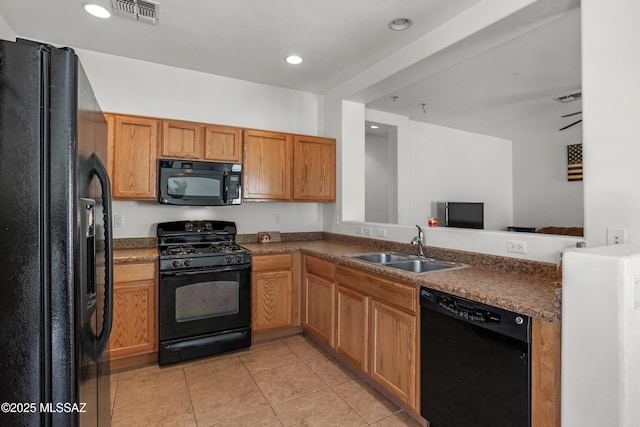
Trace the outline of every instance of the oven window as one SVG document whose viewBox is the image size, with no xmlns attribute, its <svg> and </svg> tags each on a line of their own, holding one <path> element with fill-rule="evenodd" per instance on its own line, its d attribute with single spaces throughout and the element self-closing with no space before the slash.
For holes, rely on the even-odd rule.
<svg viewBox="0 0 640 427">
<path fill-rule="evenodd" d="M 228 315 L 237 314 L 239 310 L 239 283 L 236 281 L 210 281 L 181 286 L 175 290 L 175 302 L 176 304 L 175 315 L 176 322 L 183 322 Z"/>
<path fill-rule="evenodd" d="M 210 178 L 194 176 L 176 176 L 174 177 L 169 177 L 167 183 L 167 193 L 171 196 L 184 196 L 205 197 L 209 196 L 220 197 L 222 187 L 220 178 Z"/>
</svg>

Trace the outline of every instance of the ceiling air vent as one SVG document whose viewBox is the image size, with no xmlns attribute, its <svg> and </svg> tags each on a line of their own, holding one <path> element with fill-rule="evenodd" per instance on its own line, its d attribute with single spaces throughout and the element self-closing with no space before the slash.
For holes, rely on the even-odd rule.
<svg viewBox="0 0 640 427">
<path fill-rule="evenodd" d="M 159 3 L 148 0 L 113 0 L 113 9 L 117 15 L 132 19 L 157 25 L 159 20 Z"/>
<path fill-rule="evenodd" d="M 581 100 L 582 96 L 582 92 L 578 92 L 576 93 L 567 95 L 556 98 L 552 98 L 555 100 L 562 103 L 567 103 L 575 101 Z"/>
</svg>

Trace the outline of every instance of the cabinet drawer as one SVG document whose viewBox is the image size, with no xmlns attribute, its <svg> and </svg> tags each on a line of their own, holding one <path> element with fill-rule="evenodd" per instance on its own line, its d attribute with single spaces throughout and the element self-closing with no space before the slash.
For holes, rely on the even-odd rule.
<svg viewBox="0 0 640 427">
<path fill-rule="evenodd" d="M 156 262 L 150 263 L 136 263 L 114 264 L 114 282 L 119 283 L 143 281 L 155 280 L 157 268 Z"/>
<path fill-rule="evenodd" d="M 305 270 L 318 276 L 324 277 L 328 279 L 333 280 L 335 276 L 335 264 L 329 261 L 326 261 L 315 257 L 305 256 Z"/>
<path fill-rule="evenodd" d="M 271 255 L 253 256 L 252 261 L 252 270 L 255 271 L 282 270 L 286 270 L 291 269 L 292 265 L 292 259 L 291 254 L 280 254 L 276 255 Z"/>
<path fill-rule="evenodd" d="M 339 266 L 336 273 L 336 282 L 350 287 L 385 302 L 407 310 L 412 313 L 416 313 L 417 299 L 417 291 L 416 287 L 397 282 L 392 282 L 368 272 L 364 272 L 347 267 Z"/>
</svg>

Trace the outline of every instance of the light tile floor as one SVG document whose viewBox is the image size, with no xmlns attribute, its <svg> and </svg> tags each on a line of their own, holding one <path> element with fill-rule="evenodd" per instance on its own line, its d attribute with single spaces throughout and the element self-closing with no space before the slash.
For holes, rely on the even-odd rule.
<svg viewBox="0 0 640 427">
<path fill-rule="evenodd" d="M 417 427 L 419 424 L 382 395 L 359 378 L 311 340 L 302 334 L 255 345 L 249 349 L 161 368 L 156 365 L 113 373 L 111 379 L 112 405 L 112 426 L 223 427 L 248 426 L 273 427 L 294 426 L 336 426 Z"/>
</svg>

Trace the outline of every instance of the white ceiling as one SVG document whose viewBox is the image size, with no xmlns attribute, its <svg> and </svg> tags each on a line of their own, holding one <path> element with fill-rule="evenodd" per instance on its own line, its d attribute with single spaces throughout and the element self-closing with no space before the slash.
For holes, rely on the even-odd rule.
<svg viewBox="0 0 640 427">
<path fill-rule="evenodd" d="M 314 93 L 324 94 L 424 35 L 483 0 L 160 0 L 159 25 L 147 24 L 116 16 L 104 21 L 86 14 L 80 5 L 86 0 L 6 0 L 0 2 L 0 14 L 19 37 L 45 41 L 57 45 L 90 50 Z M 529 129 L 557 129 L 575 120 L 558 117 L 578 110 L 579 106 L 558 104 L 550 98 L 580 91 L 580 31 L 579 8 L 546 24 L 422 79 L 411 79 L 409 85 L 395 84 L 392 91 L 367 100 L 367 107 L 408 116 L 414 119 L 514 140 Z M 390 31 L 387 26 L 389 21 L 399 17 L 410 17 L 414 22 L 413 27 L 403 32 Z M 539 4 L 546 4 L 563 12 L 579 6 L 579 0 L 539 0 Z M 305 61 L 296 67 L 286 64 L 283 58 L 292 53 L 300 54 Z M 98 0 L 110 6 L 110 0 Z M 390 97 L 399 96 L 395 102 Z"/>
<path fill-rule="evenodd" d="M 481 0 L 194 0 L 159 0 L 159 25 L 155 26 L 116 16 L 104 21 L 86 14 L 80 6 L 85 0 L 5 0 L 0 2 L 0 13 L 18 36 L 46 41 L 53 44 L 75 47 L 272 85 L 323 94 L 404 46 L 419 38 Z M 414 25 L 408 30 L 399 32 L 388 29 L 388 22 L 399 17 L 413 18 Z M 293 52 L 305 58 L 303 64 L 294 67 L 284 63 L 284 58 Z M 105 3 L 110 6 L 112 0 L 97 0 Z"/>
<path fill-rule="evenodd" d="M 557 133 L 559 129 L 580 119 L 580 115 L 564 118 L 560 116 L 581 111 L 581 101 L 563 104 L 552 99 L 581 91 L 580 8 L 550 18 L 542 25 L 409 85 L 395 90 L 384 96 L 367 103 L 368 108 L 409 116 L 413 120 L 431 123 L 512 140 L 517 140 L 546 133 Z M 573 126 L 572 132 L 581 128 Z"/>
</svg>

